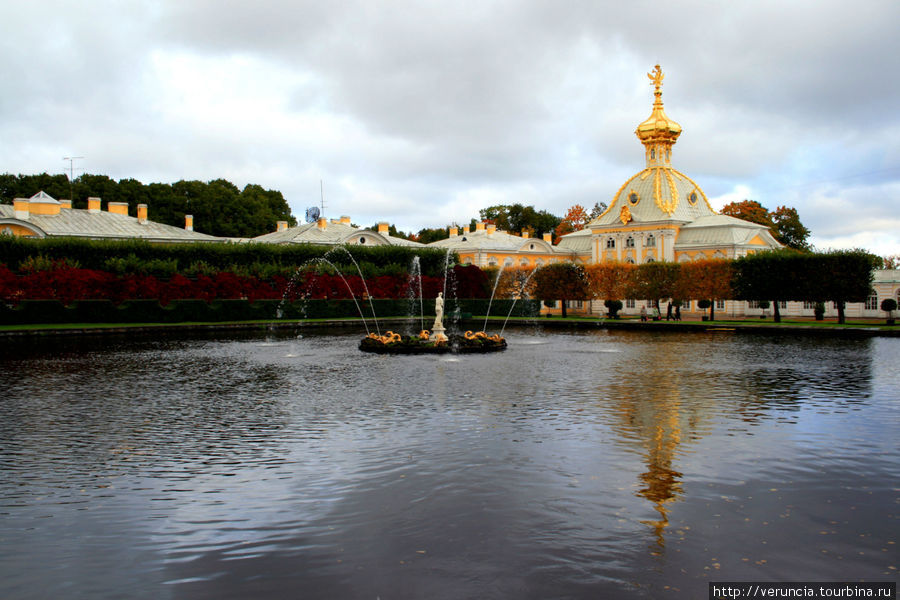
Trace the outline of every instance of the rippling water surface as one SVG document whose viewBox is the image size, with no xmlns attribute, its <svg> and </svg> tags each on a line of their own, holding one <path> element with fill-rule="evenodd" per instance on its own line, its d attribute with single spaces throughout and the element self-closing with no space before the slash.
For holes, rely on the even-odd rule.
<svg viewBox="0 0 900 600">
<path fill-rule="evenodd" d="M 732 333 L 658 334 L 635 332 L 547 333 L 507 329 L 508 351 L 488 356 L 377 356 L 357 351 L 359 333 L 241 335 L 220 337 L 3 341 L 0 392 L 0 584 L 4 598 L 662 598 L 706 598 L 708 581 L 897 580 L 900 389 L 900 339 L 834 339 L 740 335 Z"/>
</svg>

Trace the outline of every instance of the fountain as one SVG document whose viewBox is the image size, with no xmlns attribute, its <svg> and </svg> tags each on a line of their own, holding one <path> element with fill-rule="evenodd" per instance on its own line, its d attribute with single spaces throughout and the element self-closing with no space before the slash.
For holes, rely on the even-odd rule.
<svg viewBox="0 0 900 600">
<path fill-rule="evenodd" d="M 463 334 L 447 336 L 443 324 L 444 301 L 442 292 L 439 292 L 435 302 L 435 319 L 431 332 L 424 329 L 416 336 L 403 336 L 388 330 L 385 335 L 370 333 L 358 344 L 361 351 L 385 354 L 440 354 L 452 352 L 457 353 L 484 353 L 504 350 L 507 346 L 505 339 L 498 334 L 489 336 L 483 331 L 477 332 L 467 331 Z"/>
</svg>

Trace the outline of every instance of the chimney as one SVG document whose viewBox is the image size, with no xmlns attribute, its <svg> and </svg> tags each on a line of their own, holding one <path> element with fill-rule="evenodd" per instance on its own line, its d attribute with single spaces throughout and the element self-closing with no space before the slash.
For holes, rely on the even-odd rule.
<svg viewBox="0 0 900 600">
<path fill-rule="evenodd" d="M 349 225 L 351 224 L 351 220 L 349 216 L 343 215 L 342 215 L 339 220 L 340 225 L 341 224 Z"/>
<path fill-rule="evenodd" d="M 147 204 L 137 204 L 137 218 L 140 224 L 146 224 L 148 221 L 148 208 Z"/>
<path fill-rule="evenodd" d="M 192 231 L 194 230 L 193 223 L 193 215 L 187 215 L 186 213 L 185 218 L 185 229 L 188 231 Z"/>
<path fill-rule="evenodd" d="M 521 233 L 521 237 L 524 239 L 528 239 L 530 236 L 530 234 L 528 230 L 523 229 Z"/>
<path fill-rule="evenodd" d="M 128 216 L 128 202 L 108 202 L 108 212 L 115 214 L 123 215 Z"/>
<path fill-rule="evenodd" d="M 326 218 L 322 217 L 320 217 L 317 221 L 317 225 L 318 229 L 323 231 L 325 230 L 327 226 L 327 222 Z"/>
<path fill-rule="evenodd" d="M 450 227 L 449 232 L 450 237 L 457 237 L 458 235 L 458 228 L 456 227 Z"/>
<path fill-rule="evenodd" d="M 543 241 L 547 242 L 548 244 L 552 244 L 552 233 L 543 233 Z"/>
<path fill-rule="evenodd" d="M 88 213 L 99 213 L 101 210 L 101 198 L 97 197 L 88 197 L 87 202 L 88 200 Z"/>
<path fill-rule="evenodd" d="M 496 231 L 496 225 L 494 224 L 487 224 L 487 234 L 494 234 Z"/>
<path fill-rule="evenodd" d="M 485 230 L 485 223 L 483 222 L 480 222 L 476 223 L 476 232 Z"/>
<path fill-rule="evenodd" d="M 283 220 L 279 221 L 277 221 L 276 227 L 277 225 L 276 231 L 284 231 L 288 229 L 288 222 Z"/>
<path fill-rule="evenodd" d="M 64 200 L 60 200 L 60 208 L 63 209 L 71 209 L 72 205 L 72 203 L 71 199 L 68 199 Z"/>
<path fill-rule="evenodd" d="M 15 218 L 17 219 L 24 220 L 29 218 L 29 200 L 24 198 L 14 198 L 14 204 Z"/>
<path fill-rule="evenodd" d="M 389 223 L 385 222 L 379 222 L 377 225 L 377 230 L 379 234 L 389 235 Z"/>
</svg>

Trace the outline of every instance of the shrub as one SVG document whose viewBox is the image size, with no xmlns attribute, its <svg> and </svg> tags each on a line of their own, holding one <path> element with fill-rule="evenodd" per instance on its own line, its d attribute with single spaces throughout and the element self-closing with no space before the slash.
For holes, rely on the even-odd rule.
<svg viewBox="0 0 900 600">
<path fill-rule="evenodd" d="M 618 300 L 604 300 L 604 306 L 608 309 L 610 318 L 618 318 L 618 313 L 623 307 L 623 303 Z"/>
</svg>

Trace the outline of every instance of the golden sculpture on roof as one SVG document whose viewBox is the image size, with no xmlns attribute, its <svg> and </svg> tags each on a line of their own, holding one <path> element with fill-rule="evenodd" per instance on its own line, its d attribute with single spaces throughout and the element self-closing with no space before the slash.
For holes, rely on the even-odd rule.
<svg viewBox="0 0 900 600">
<path fill-rule="evenodd" d="M 663 73 L 659 64 L 657 64 L 652 72 L 647 74 L 648 78 L 652 81 L 655 86 L 655 94 L 660 94 L 661 93 L 660 89 L 665 76 Z"/>
</svg>

